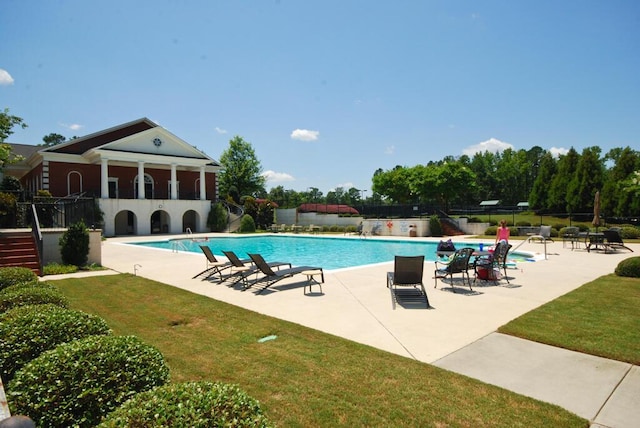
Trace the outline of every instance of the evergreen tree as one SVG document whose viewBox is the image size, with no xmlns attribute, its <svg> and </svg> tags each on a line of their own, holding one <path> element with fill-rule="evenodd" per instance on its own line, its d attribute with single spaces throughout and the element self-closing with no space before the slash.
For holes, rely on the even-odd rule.
<svg viewBox="0 0 640 428">
<path fill-rule="evenodd" d="M 600 156 L 601 149 L 598 146 L 590 147 L 584 149 L 578 161 L 575 173 L 569 183 L 567 190 L 567 212 L 590 212 L 593 208 L 594 198 L 596 191 L 601 190 L 604 180 L 604 164 Z"/>
<path fill-rule="evenodd" d="M 549 183 L 551 183 L 556 173 L 556 161 L 551 154 L 552 153 L 547 152 L 542 157 L 536 178 L 533 184 L 533 187 L 528 199 L 530 208 L 536 210 L 542 210 L 549 207 L 550 191 Z"/>
<path fill-rule="evenodd" d="M 565 155 L 561 155 L 557 163 L 557 171 L 553 178 L 550 185 L 547 209 L 552 212 L 567 212 L 567 192 L 568 186 L 576 170 L 579 157 L 579 155 L 573 147 Z"/>
</svg>

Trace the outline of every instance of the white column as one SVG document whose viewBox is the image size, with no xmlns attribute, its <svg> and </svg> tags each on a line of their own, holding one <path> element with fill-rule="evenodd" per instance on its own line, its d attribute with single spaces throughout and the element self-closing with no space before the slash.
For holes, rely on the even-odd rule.
<svg viewBox="0 0 640 428">
<path fill-rule="evenodd" d="M 136 199 L 145 199 L 145 190 L 144 169 L 144 162 L 139 160 L 138 165 L 138 198 Z"/>
<path fill-rule="evenodd" d="M 200 200 L 206 200 L 206 192 L 205 171 L 205 167 L 204 165 L 200 167 Z"/>
<path fill-rule="evenodd" d="M 171 193 L 170 197 L 173 201 L 178 199 L 177 190 L 177 177 L 176 164 L 172 162 L 171 167 Z"/>
<path fill-rule="evenodd" d="M 105 199 L 109 198 L 108 177 L 108 159 L 102 157 L 101 162 L 101 198 Z"/>
</svg>

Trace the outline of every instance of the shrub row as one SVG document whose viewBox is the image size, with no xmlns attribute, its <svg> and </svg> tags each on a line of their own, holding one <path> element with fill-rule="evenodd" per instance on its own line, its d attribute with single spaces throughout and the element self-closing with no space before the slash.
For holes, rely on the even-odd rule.
<svg viewBox="0 0 640 428">
<path fill-rule="evenodd" d="M 145 391 L 164 384 L 168 379 L 169 371 L 160 352 L 133 336 L 91 336 L 60 345 L 53 349 L 45 352 L 25 365 L 8 385 L 7 399 L 17 413 L 25 414 L 34 419 L 38 427 L 88 427 L 97 425 L 105 415 L 139 392 Z"/>
<path fill-rule="evenodd" d="M 41 286 L 37 283 L 27 283 L 23 286 L 15 285 L 0 292 L 0 313 L 3 313 L 10 309 L 21 306 L 47 304 L 53 304 L 65 308 L 69 305 L 68 299 L 56 288 Z"/>
<path fill-rule="evenodd" d="M 258 403 L 235 386 L 218 383 L 204 382 L 168 385 L 169 370 L 160 351 L 132 336 L 111 336 L 111 331 L 105 321 L 98 317 L 66 308 L 68 301 L 55 286 L 38 280 L 28 269 L 0 268 L 0 308 L 0 374 L 6 382 L 8 401 L 12 412 L 25 414 L 34 419 L 37 427 L 53 427 L 66 426 L 87 427 L 94 426 L 104 420 L 105 426 L 191 426 L 198 427 L 221 426 L 270 426 Z M 108 413 L 115 410 L 114 415 L 104 419 Z M 128 400 L 128 404 L 120 408 Z"/>
<path fill-rule="evenodd" d="M 5 267 L 0 270 L 0 290 L 15 284 L 26 282 L 30 282 L 37 281 L 38 277 L 33 271 L 27 268 L 21 267 Z"/>
<path fill-rule="evenodd" d="M 13 377 L 15 372 L 25 364 L 37 357 L 44 351 L 52 349 L 61 344 L 92 335 L 104 335 L 112 333 L 103 319 L 83 312 L 63 308 L 50 304 L 17 307 L 0 315 L 0 370 L 0 375 L 4 382 L 10 381 Z"/>
</svg>

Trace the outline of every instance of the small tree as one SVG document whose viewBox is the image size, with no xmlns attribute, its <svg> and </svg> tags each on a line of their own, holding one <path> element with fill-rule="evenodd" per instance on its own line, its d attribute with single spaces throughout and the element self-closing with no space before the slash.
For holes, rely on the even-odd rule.
<svg viewBox="0 0 640 428">
<path fill-rule="evenodd" d="M 436 215 L 434 215 L 430 217 L 430 231 L 432 236 L 441 236 L 443 235 L 443 231 L 441 223 L 439 217 Z"/>
<path fill-rule="evenodd" d="M 9 193 L 0 192 L 0 227 L 14 227 L 15 219 L 17 208 L 17 199 L 13 194 Z"/>
<path fill-rule="evenodd" d="M 207 221 L 207 225 L 211 231 L 216 232 L 220 232 L 224 231 L 227 224 L 228 218 L 228 214 L 223 204 L 221 203 L 212 204 L 211 209 L 208 215 Z"/>
<path fill-rule="evenodd" d="M 254 220 L 250 215 L 246 214 L 241 218 L 240 230 L 238 230 L 242 233 L 252 233 L 256 231 L 256 228 Z"/>
<path fill-rule="evenodd" d="M 87 264 L 89 249 L 89 233 L 83 221 L 72 224 L 59 240 L 59 244 L 61 248 L 61 253 L 62 259 L 65 264 L 70 264 L 78 266 L 83 266 Z"/>
</svg>

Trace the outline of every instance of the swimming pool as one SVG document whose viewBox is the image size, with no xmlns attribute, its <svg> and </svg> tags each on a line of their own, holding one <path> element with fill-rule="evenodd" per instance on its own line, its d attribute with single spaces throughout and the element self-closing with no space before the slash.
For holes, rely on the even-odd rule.
<svg viewBox="0 0 640 428">
<path fill-rule="evenodd" d="M 215 255 L 223 256 L 222 251 L 232 251 L 242 258 L 248 253 L 259 253 L 268 261 L 277 261 L 290 262 L 295 266 L 320 266 L 328 270 L 339 269 L 393 261 L 396 255 L 407 256 L 424 255 L 426 260 L 435 261 L 437 242 L 381 239 L 361 239 L 334 237 L 315 237 L 268 235 L 261 236 L 213 237 L 206 239 L 182 239 L 131 243 L 155 248 L 201 253 L 200 245 L 209 246 Z M 478 244 L 454 243 L 458 249 L 467 246 L 478 248 Z M 510 259 L 524 261 L 527 256 L 514 254 Z"/>
</svg>

